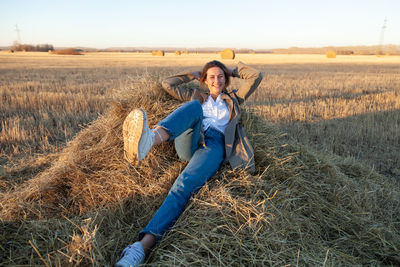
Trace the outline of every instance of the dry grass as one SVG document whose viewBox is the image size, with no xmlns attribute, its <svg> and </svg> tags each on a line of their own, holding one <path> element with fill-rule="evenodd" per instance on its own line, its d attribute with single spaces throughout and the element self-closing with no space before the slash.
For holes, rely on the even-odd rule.
<svg viewBox="0 0 400 267">
<path fill-rule="evenodd" d="M 279 125 L 288 132 L 290 137 L 307 146 L 311 146 L 321 151 L 334 153 L 343 156 L 353 157 L 375 167 L 381 173 L 396 179 L 400 179 L 400 154 L 396 148 L 400 143 L 400 77 L 397 73 L 397 65 L 383 64 L 306 64 L 301 65 L 287 65 L 276 67 L 262 67 L 265 74 L 261 89 L 250 99 L 254 102 L 250 104 L 255 112 L 264 118 Z"/>
<path fill-rule="evenodd" d="M 37 69 L 50 68 L 77 68 L 78 66 L 82 68 L 103 68 L 107 67 L 122 68 L 152 67 L 156 66 L 169 68 L 176 67 L 203 66 L 205 62 L 219 58 L 214 54 L 190 53 L 185 53 L 185 57 L 176 57 L 174 53 L 165 53 L 165 57 L 153 57 L 151 53 L 117 53 L 109 52 L 91 53 L 89 52 L 80 57 L 60 56 L 56 59 L 53 55 L 46 53 L 30 52 L 9 54 L 5 51 L 0 51 L 0 69 L 22 69 L 33 68 Z M 375 56 L 346 56 L 338 55 L 333 62 L 324 55 L 297 55 L 275 54 L 258 54 L 235 54 L 235 60 L 255 65 L 268 66 L 274 65 L 281 66 L 288 64 L 293 64 L 293 67 L 303 64 L 321 64 L 334 67 L 335 64 L 342 64 L 347 65 L 352 64 L 358 66 L 366 64 L 376 66 L 397 65 L 400 61 L 400 56 L 391 56 L 378 58 Z M 229 65 L 234 63 L 231 61 L 225 61 Z"/>
<path fill-rule="evenodd" d="M 351 125 L 352 135 L 365 137 L 362 142 L 375 138 L 378 145 L 391 144 L 399 140 L 395 132 L 398 122 L 391 121 L 398 110 L 392 108 L 398 97 L 388 97 L 378 105 L 366 105 L 358 111 L 355 107 L 369 98 L 372 104 L 380 93 L 396 93 L 399 81 L 391 64 L 342 64 L 258 65 L 265 77 L 260 88 L 250 100 L 242 120 L 256 151 L 257 173 L 252 176 L 223 167 L 204 188 L 194 196 L 178 222 L 149 257 L 147 265 L 211 265 L 276 266 L 289 265 L 310 266 L 399 265 L 400 224 L 400 190 L 385 178 L 353 157 L 335 156 L 325 143 L 330 135 L 321 131 L 317 144 L 307 144 L 313 133 L 326 122 L 335 129 L 329 134 L 346 133 L 343 120 Z M 43 128 L 51 146 L 41 150 L 35 147 L 41 140 L 20 143 L 9 135 L 2 142 L 1 180 L 4 185 L 0 194 L 0 254 L 3 265 L 36 265 L 67 266 L 108 266 L 116 261 L 122 249 L 134 240 L 163 200 L 175 178 L 185 165 L 179 161 L 170 143 L 152 150 L 149 157 L 138 167 L 132 167 L 123 160 L 121 125 L 126 114 L 134 107 L 146 108 L 152 126 L 179 104 L 159 89 L 159 79 L 184 68 L 161 66 L 181 64 L 180 57 L 166 54 L 164 58 L 146 62 L 160 67 L 143 69 L 136 63 L 151 55 L 137 55 L 140 59 L 107 54 L 83 56 L 78 69 L 68 68 L 76 59 L 65 57 L 45 68 L 46 56 L 39 56 L 34 60 L 17 55 L 17 60 L 26 59 L 27 71 L 10 55 L 4 58 L 8 69 L 2 64 L 1 96 L 9 101 L 0 107 L 7 112 L 1 121 L 8 122 L 14 109 L 15 117 L 20 117 L 20 130 L 15 133 L 22 141 L 22 131 L 31 128 L 24 124 L 25 116 L 38 116 L 38 129 Z M 52 138 L 60 132 L 69 114 L 61 110 L 70 108 L 68 112 L 88 112 L 87 124 L 82 128 L 78 120 L 70 119 L 71 136 L 60 136 L 60 141 L 52 143 Z M 323 99 L 338 99 L 327 104 L 326 110 L 320 112 L 328 117 L 317 116 L 299 120 L 296 116 L 307 108 L 297 103 L 309 102 L 311 106 Z M 374 136 L 360 130 L 366 122 L 392 126 L 393 139 L 385 141 L 387 132 L 374 131 Z M 33 97 L 41 92 L 40 85 L 47 92 L 60 92 L 60 96 L 45 103 Z M 44 120 L 46 112 L 52 112 L 59 123 L 58 130 L 51 131 L 55 126 Z M 352 108 L 345 108 L 336 114 L 328 111 L 350 104 L 358 115 L 345 114 Z M 191 64 L 200 67 L 208 57 L 195 55 Z M 284 107 L 277 104 L 284 104 L 296 110 L 281 117 Z M 367 109 L 381 106 L 382 117 L 377 116 Z M 261 101 L 270 109 L 261 110 Z M 70 99 L 87 106 L 78 107 Z M 264 121 L 261 117 L 269 118 L 273 123 Z M 18 93 L 23 97 L 14 102 Z M 27 103 L 32 97 L 32 109 Z M 1 137 L 6 132 L 2 125 Z M 18 148 L 13 155 L 12 147 Z"/>
<path fill-rule="evenodd" d="M 35 149 L 34 144 L 45 146 L 41 149 L 39 148 L 36 152 L 48 150 L 52 144 L 70 139 L 78 131 L 77 126 L 91 121 L 96 114 L 104 105 L 106 101 L 106 96 L 110 91 L 109 85 L 113 82 L 104 83 L 97 81 L 93 74 L 81 69 L 73 70 L 62 70 L 30 71 L 28 78 L 26 71 L 6 70 L 2 71 L 2 75 L 0 89 L 3 97 L 1 108 L 2 133 L 0 137 L 0 141 L 4 144 L 3 151 L 10 155 L 31 152 L 23 150 L 23 146 L 17 144 L 31 144 L 30 149 Z M 102 75 L 96 72 L 95 76 Z"/>
</svg>

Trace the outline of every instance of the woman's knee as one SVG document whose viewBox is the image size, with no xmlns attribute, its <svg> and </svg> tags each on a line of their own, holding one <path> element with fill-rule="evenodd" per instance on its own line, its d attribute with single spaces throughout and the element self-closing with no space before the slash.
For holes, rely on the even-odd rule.
<svg viewBox="0 0 400 267">
<path fill-rule="evenodd" d="M 187 104 L 190 108 L 190 114 L 193 115 L 197 115 L 201 117 L 202 119 L 203 115 L 203 111 L 201 103 L 197 100 L 192 100 L 188 102 L 187 103 Z"/>
</svg>

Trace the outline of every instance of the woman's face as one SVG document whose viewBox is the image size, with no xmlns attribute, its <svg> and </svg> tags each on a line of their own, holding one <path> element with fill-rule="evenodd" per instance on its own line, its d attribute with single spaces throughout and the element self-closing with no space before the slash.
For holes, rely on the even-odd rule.
<svg viewBox="0 0 400 267">
<path fill-rule="evenodd" d="M 207 74 L 205 82 L 209 89 L 211 95 L 216 96 L 218 96 L 222 91 L 225 87 L 225 81 L 226 83 L 225 75 L 222 69 L 218 67 L 212 67 L 207 70 Z"/>
</svg>

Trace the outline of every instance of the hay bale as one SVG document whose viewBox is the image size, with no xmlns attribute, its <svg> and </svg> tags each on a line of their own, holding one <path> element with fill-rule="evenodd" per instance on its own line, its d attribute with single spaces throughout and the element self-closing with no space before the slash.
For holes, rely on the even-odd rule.
<svg viewBox="0 0 400 267">
<path fill-rule="evenodd" d="M 164 56 L 165 54 L 165 52 L 161 50 L 154 50 L 156 51 L 152 51 L 152 56 Z"/>
<path fill-rule="evenodd" d="M 340 50 L 335 54 L 340 55 L 354 55 L 354 51 L 352 50 Z"/>
<path fill-rule="evenodd" d="M 225 50 L 221 51 L 221 58 L 224 59 L 234 59 L 235 57 L 235 52 L 233 50 L 229 49 L 223 49 Z"/>
<path fill-rule="evenodd" d="M 65 48 L 67 49 L 55 50 L 51 51 L 51 54 L 62 55 L 83 55 L 82 51 L 81 49 L 69 48 Z"/>
<path fill-rule="evenodd" d="M 181 55 L 181 51 L 175 51 L 175 55 L 179 55 L 177 56 Z"/>
<path fill-rule="evenodd" d="M 336 52 L 332 51 L 328 51 L 326 54 L 326 57 L 329 58 L 336 58 Z"/>
</svg>

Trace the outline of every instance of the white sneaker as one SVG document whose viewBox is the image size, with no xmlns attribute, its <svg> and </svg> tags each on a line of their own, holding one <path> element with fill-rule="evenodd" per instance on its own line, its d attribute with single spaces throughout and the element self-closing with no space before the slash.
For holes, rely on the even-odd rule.
<svg viewBox="0 0 400 267">
<path fill-rule="evenodd" d="M 145 255 L 143 247 L 139 241 L 132 244 L 130 245 L 124 249 L 121 255 L 121 259 L 113 266 L 115 267 L 136 267 L 143 263 L 145 258 Z"/>
<path fill-rule="evenodd" d="M 154 142 L 154 133 L 149 129 L 148 124 L 146 113 L 143 109 L 135 109 L 129 113 L 125 120 L 123 124 L 124 150 L 124 156 L 127 161 L 133 164 L 138 164 L 148 153 L 152 146 Z"/>
</svg>

